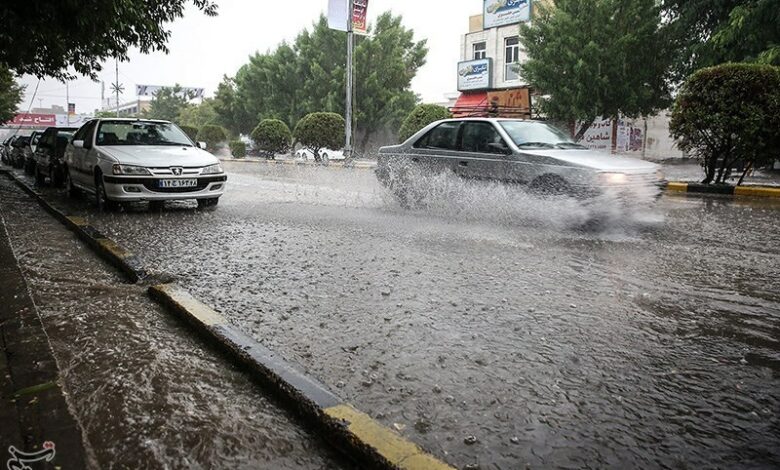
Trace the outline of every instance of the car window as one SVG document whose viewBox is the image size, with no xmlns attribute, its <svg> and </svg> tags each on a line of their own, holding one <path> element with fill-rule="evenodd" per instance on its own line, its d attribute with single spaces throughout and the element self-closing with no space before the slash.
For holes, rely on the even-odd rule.
<svg viewBox="0 0 780 470">
<path fill-rule="evenodd" d="M 492 124 L 485 122 L 466 122 L 464 125 L 462 139 L 462 150 L 467 152 L 490 153 L 503 153 L 500 149 L 490 146 L 490 144 L 502 143 L 506 146 L 500 135 Z"/>
<path fill-rule="evenodd" d="M 48 130 L 41 135 L 41 136 L 38 142 L 38 149 L 50 148 L 52 145 L 52 140 L 53 132 Z"/>
<path fill-rule="evenodd" d="M 73 140 L 85 140 L 85 136 L 86 136 L 88 131 L 94 126 L 95 122 L 96 121 L 89 121 L 76 132 L 73 137 Z"/>
<path fill-rule="evenodd" d="M 418 148 L 428 148 L 452 150 L 457 150 L 457 145 L 458 133 L 460 126 L 460 122 L 444 122 L 430 131 L 414 145 Z"/>
</svg>

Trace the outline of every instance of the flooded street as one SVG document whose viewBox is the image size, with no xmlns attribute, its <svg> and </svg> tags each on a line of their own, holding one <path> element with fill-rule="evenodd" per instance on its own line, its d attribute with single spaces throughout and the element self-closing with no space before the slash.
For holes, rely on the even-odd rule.
<svg viewBox="0 0 780 470">
<path fill-rule="evenodd" d="M 236 370 L 147 297 L 144 287 L 126 284 L 117 271 L 100 260 L 70 232 L 4 176 L 0 180 L 0 214 L 33 295 L 62 375 L 63 386 L 91 453 L 93 468 L 254 468 L 317 469 L 350 468 L 326 446 L 264 394 L 242 371 Z M 56 450 L 67 455 L 67 447 Z"/>
<path fill-rule="evenodd" d="M 665 195 L 651 211 L 620 211 L 611 206 L 585 207 L 575 200 L 540 200 L 517 189 L 485 184 L 437 185 L 426 208 L 404 211 L 377 183 L 371 171 L 230 162 L 228 190 L 215 211 L 199 211 L 190 203 L 168 204 L 164 210 L 151 213 L 144 204 L 121 213 L 98 214 L 91 200 L 70 201 L 50 188 L 46 196 L 140 256 L 147 266 L 174 275 L 183 286 L 255 338 L 385 424 L 457 467 L 477 464 L 479 469 L 554 468 L 775 468 L 780 465 L 780 248 L 777 227 L 780 204 L 766 200 L 705 198 Z M 110 373 L 93 370 L 96 383 L 73 384 L 72 398 L 83 407 L 106 406 L 106 412 L 149 416 L 150 423 L 127 422 L 120 431 L 102 429 L 100 421 L 88 423 L 88 434 L 121 455 L 185 467 L 193 454 L 205 468 L 221 457 L 262 468 L 331 468 L 328 453 L 257 394 L 245 377 L 199 346 L 187 331 L 143 299 L 140 288 L 125 285 L 29 199 L 2 182 L 2 212 L 22 262 L 31 277 L 47 328 L 58 331 L 52 342 L 102 343 L 100 350 L 117 361 Z M 92 261 L 55 257 L 59 252 L 32 243 L 55 230 L 65 245 Z M 90 370 L 90 356 L 61 358 L 66 371 Z M 161 430 L 154 439 L 116 439 L 150 428 Z M 158 377 L 173 373 L 183 379 L 158 385 Z M 598 230 L 582 228 L 596 215 L 600 221 Z"/>
</svg>

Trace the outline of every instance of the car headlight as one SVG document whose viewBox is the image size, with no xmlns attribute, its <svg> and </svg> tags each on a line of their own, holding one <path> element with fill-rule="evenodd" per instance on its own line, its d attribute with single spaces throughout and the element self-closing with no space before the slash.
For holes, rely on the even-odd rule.
<svg viewBox="0 0 780 470">
<path fill-rule="evenodd" d="M 205 167 L 201 173 L 201 175 L 218 174 L 223 173 L 223 168 L 222 170 L 221 164 L 216 164 Z"/>
<path fill-rule="evenodd" d="M 608 184 L 615 185 L 625 184 L 628 179 L 627 175 L 623 173 L 601 173 L 600 177 L 604 183 Z"/>
<path fill-rule="evenodd" d="M 147 176 L 152 174 L 147 168 L 139 166 L 128 165 L 114 164 L 112 170 L 114 175 L 120 175 L 143 176 Z"/>
</svg>

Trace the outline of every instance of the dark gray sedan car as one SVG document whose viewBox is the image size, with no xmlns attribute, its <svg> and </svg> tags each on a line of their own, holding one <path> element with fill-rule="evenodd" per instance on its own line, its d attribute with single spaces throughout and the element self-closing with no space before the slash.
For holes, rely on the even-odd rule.
<svg viewBox="0 0 780 470">
<path fill-rule="evenodd" d="M 622 157 L 590 150 L 572 141 L 567 134 L 547 123 L 539 121 L 493 118 L 466 118 L 439 121 L 429 125 L 400 145 L 384 147 L 380 149 L 376 173 L 379 180 L 386 186 L 404 203 L 413 203 L 415 178 L 424 181 L 426 175 L 453 174 L 464 178 L 490 180 L 526 185 L 535 193 L 591 197 L 607 193 L 614 193 L 631 202 L 646 202 L 654 200 L 660 192 L 663 178 L 658 165 L 638 159 Z"/>
</svg>

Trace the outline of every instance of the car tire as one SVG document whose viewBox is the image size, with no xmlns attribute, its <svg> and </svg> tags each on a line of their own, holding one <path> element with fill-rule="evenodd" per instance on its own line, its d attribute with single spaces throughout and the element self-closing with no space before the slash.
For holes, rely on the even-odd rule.
<svg viewBox="0 0 780 470">
<path fill-rule="evenodd" d="M 536 194 L 546 196 L 552 196 L 567 195 L 571 194 L 571 188 L 564 178 L 555 174 L 545 174 L 533 180 L 530 186 L 531 191 Z"/>
<path fill-rule="evenodd" d="M 106 193 L 102 174 L 98 173 L 96 176 L 95 193 L 95 198 L 97 207 L 99 212 L 107 212 L 115 210 L 117 207 L 117 203 L 109 198 Z"/>
<path fill-rule="evenodd" d="M 164 208 L 164 201 L 149 201 L 149 210 L 153 212 L 161 212 Z"/>
<path fill-rule="evenodd" d="M 40 186 L 44 186 L 45 184 L 45 179 L 46 181 L 45 175 L 42 174 L 39 168 L 36 167 L 35 172 L 35 179 L 36 185 Z"/>
<path fill-rule="evenodd" d="M 198 199 L 197 201 L 199 210 L 200 209 L 205 209 L 214 208 L 218 205 L 219 199 L 220 198 L 210 198 L 206 199 Z"/>
<path fill-rule="evenodd" d="M 75 198 L 80 197 L 81 191 L 78 187 L 74 186 L 70 173 L 69 169 L 67 167 L 64 172 L 65 172 L 65 185 L 67 189 L 69 198 Z"/>
</svg>

